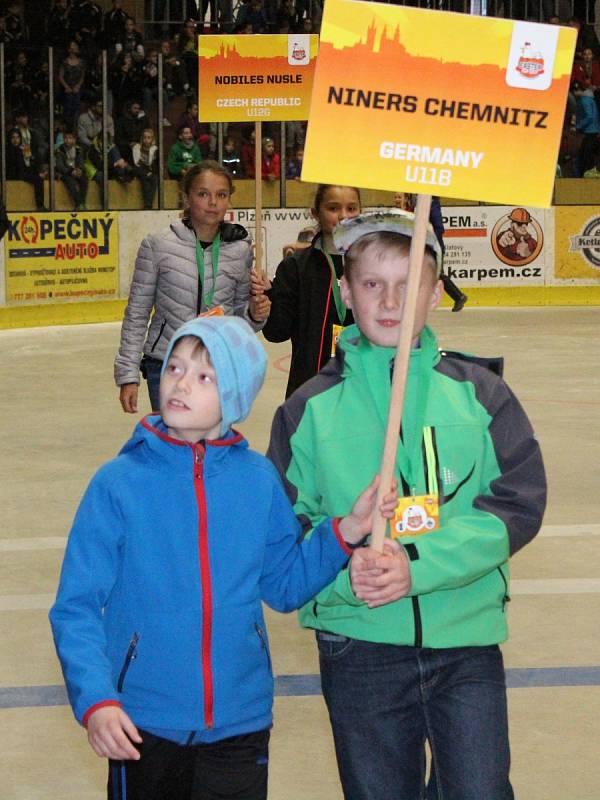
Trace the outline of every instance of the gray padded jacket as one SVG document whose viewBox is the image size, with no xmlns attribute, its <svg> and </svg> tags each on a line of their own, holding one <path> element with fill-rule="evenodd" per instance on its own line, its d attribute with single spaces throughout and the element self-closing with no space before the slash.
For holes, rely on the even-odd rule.
<svg viewBox="0 0 600 800">
<path fill-rule="evenodd" d="M 127 305 L 122 326 L 120 344 L 114 367 L 116 385 L 141 382 L 139 371 L 142 354 L 162 360 L 172 335 L 179 326 L 208 308 L 205 304 L 198 308 L 198 272 L 195 252 L 196 234 L 184 221 L 178 220 L 159 233 L 149 235 L 143 240 L 138 252 Z M 248 314 L 250 275 L 253 258 L 252 240 L 246 230 L 238 224 L 222 223 L 221 228 L 221 241 L 216 286 L 210 307 L 222 306 L 226 314 L 242 316 L 257 332 L 265 324 L 252 321 Z M 212 286 L 212 269 L 206 269 L 204 293 L 210 293 Z M 152 308 L 154 312 L 148 327 Z"/>
</svg>

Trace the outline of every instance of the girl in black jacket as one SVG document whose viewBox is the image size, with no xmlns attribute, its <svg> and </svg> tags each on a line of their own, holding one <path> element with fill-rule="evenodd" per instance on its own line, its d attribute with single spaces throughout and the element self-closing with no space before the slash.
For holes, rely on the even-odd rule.
<svg viewBox="0 0 600 800">
<path fill-rule="evenodd" d="M 30 149 L 27 153 L 23 146 L 21 134 L 18 128 L 14 128 L 9 131 L 6 152 L 6 176 L 8 180 L 19 180 L 27 182 L 33 185 L 36 205 L 36 210 L 44 210 L 44 191 L 43 176 L 36 163 L 36 156 Z"/>
<path fill-rule="evenodd" d="M 343 219 L 357 216 L 361 211 L 360 191 L 355 187 L 321 184 L 317 189 L 311 214 L 319 224 L 319 230 L 308 248 L 297 249 L 280 263 L 272 283 L 267 282 L 267 295 L 271 301 L 270 314 L 262 333 L 268 341 L 281 342 L 292 339 L 292 354 L 289 378 L 286 393 L 286 398 L 299 386 L 318 372 L 332 355 L 340 328 L 353 323 L 352 312 L 343 305 L 339 290 L 339 280 L 343 273 L 343 258 L 337 252 L 331 235 L 334 227 Z"/>
</svg>

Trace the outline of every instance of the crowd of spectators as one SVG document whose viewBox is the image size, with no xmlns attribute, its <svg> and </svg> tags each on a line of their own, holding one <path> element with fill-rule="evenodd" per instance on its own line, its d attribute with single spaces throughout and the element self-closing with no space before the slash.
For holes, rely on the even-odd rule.
<svg viewBox="0 0 600 800">
<path fill-rule="evenodd" d="M 198 86 L 197 40 L 204 31 L 246 32 L 312 31 L 320 19 L 321 5 L 315 0 L 238 0 L 236 7 L 230 0 L 185 0 L 177 13 L 189 15 L 183 25 L 163 18 L 173 4 L 155 2 L 155 23 L 146 23 L 143 32 L 123 8 L 122 0 L 112 0 L 109 9 L 92 0 L 55 0 L 42 10 L 43 23 L 30 27 L 27 17 L 32 8 L 24 1 L 0 5 L 0 40 L 5 46 L 6 179 L 28 181 L 33 187 L 37 209 L 44 209 L 44 182 L 49 176 L 50 147 L 55 151 L 55 179 L 64 182 L 74 208 L 84 209 L 89 182 L 103 186 L 103 118 L 106 122 L 108 177 L 125 183 L 139 178 L 145 207 L 152 207 L 158 176 L 157 127 L 165 129 L 165 171 L 172 178 L 181 178 L 189 166 L 204 158 L 217 156 L 217 125 L 199 124 L 197 100 Z M 226 131 L 224 161 L 235 177 L 254 177 L 254 156 L 243 163 L 239 154 L 252 146 L 249 135 L 253 125 L 230 125 Z M 263 151 L 263 176 L 272 181 L 280 175 L 279 128 L 267 125 Z M 289 123 L 289 155 L 304 144 L 305 123 Z M 107 52 L 107 115 L 103 115 L 103 52 Z M 49 130 L 50 81 L 54 88 L 54 131 Z M 50 74 L 48 45 L 53 48 L 54 74 Z M 160 54 L 163 66 L 162 85 L 158 86 Z M 162 99 L 163 115 L 158 119 L 158 97 Z"/>
<path fill-rule="evenodd" d="M 217 156 L 217 125 L 198 122 L 198 82 L 197 39 L 203 32 L 318 32 L 322 11 L 321 0 L 195 0 L 179 0 L 179 23 L 163 17 L 177 3 L 154 2 L 155 18 L 141 29 L 122 7 L 122 0 L 112 0 L 103 6 L 93 0 L 54 0 L 41 10 L 41 19 L 29 19 L 32 5 L 23 0 L 0 5 L 0 42 L 4 43 L 5 64 L 6 178 L 31 183 L 37 208 L 44 208 L 44 182 L 49 176 L 50 147 L 55 152 L 55 178 L 64 183 L 74 208 L 84 208 L 89 183 L 104 187 L 104 163 L 108 164 L 108 178 L 124 183 L 139 180 L 145 208 L 153 206 L 158 177 L 158 128 L 163 128 L 165 175 L 179 180 L 190 166 L 204 158 Z M 600 44 L 592 25 L 550 16 L 548 23 L 567 24 L 578 30 L 577 47 L 558 170 L 563 177 L 597 176 L 600 159 Z M 224 129 L 223 164 L 235 178 L 255 178 L 254 125 L 233 123 Z M 280 179 L 282 167 L 279 124 L 263 124 L 261 175 L 266 182 Z M 286 124 L 286 178 L 300 178 L 306 123 L 290 122 Z M 54 131 L 49 131 L 49 102 L 51 81 L 54 88 Z M 104 52 L 107 60 L 107 114 L 102 102 Z M 106 162 L 104 156 L 103 119 L 107 123 Z M 162 86 L 158 84 L 160 53 L 163 65 Z M 48 44 L 53 48 L 53 75 L 50 69 Z M 163 113 L 158 119 L 158 100 L 162 99 Z"/>
</svg>

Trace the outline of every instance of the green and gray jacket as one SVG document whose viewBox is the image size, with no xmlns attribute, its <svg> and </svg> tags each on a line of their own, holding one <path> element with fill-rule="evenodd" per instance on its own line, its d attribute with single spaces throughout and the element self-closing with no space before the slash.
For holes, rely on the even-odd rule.
<svg viewBox="0 0 600 800">
<path fill-rule="evenodd" d="M 426 327 L 421 334 L 420 347 L 411 351 L 403 417 L 402 450 L 411 455 L 401 471 L 401 451 L 397 460 L 397 476 L 405 494 L 423 495 L 437 482 L 440 506 L 440 529 L 401 541 L 409 557 L 412 587 L 408 597 L 372 610 L 354 596 L 347 569 L 300 611 L 301 625 L 374 642 L 441 648 L 495 644 L 507 639 L 506 603 L 509 598 L 508 559 L 539 532 L 546 500 L 546 480 L 539 446 L 523 409 L 506 384 L 479 359 L 439 351 L 433 332 Z M 361 336 L 356 325 L 344 330 L 335 357 L 312 379 L 298 389 L 276 413 L 268 455 L 279 469 L 306 535 L 326 516 L 344 515 L 380 468 L 390 394 L 390 373 L 395 350 L 374 346 Z"/>
</svg>

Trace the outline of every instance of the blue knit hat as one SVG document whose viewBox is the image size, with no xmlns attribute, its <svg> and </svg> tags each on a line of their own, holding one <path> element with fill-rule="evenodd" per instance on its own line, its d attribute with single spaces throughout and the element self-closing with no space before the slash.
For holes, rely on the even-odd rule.
<svg viewBox="0 0 600 800">
<path fill-rule="evenodd" d="M 222 420 L 219 435 L 223 436 L 233 423 L 241 421 L 247 417 L 251 409 L 252 404 L 264 381 L 267 360 L 265 351 L 249 324 L 239 317 L 231 316 L 208 316 L 193 319 L 183 324 L 174 334 L 169 343 L 162 367 L 161 376 L 164 372 L 173 349 L 178 340 L 186 336 L 193 336 L 201 339 L 207 351 L 216 374 L 222 415 Z"/>
</svg>

